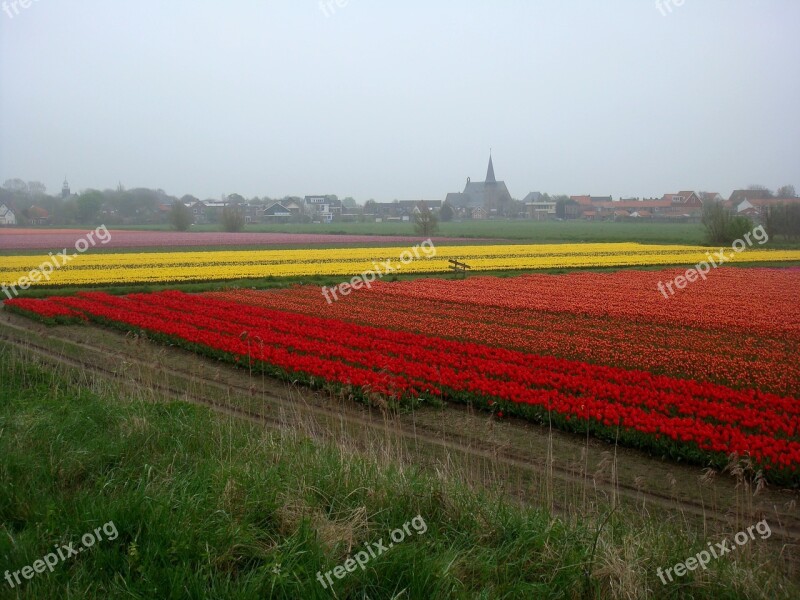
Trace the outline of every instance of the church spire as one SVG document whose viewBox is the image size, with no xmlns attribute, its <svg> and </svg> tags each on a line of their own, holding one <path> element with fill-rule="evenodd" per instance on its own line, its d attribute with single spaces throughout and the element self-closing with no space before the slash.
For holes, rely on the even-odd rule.
<svg viewBox="0 0 800 600">
<path fill-rule="evenodd" d="M 490 156 L 489 161 L 486 178 L 485 183 L 496 183 L 491 153 L 490 149 Z"/>
</svg>

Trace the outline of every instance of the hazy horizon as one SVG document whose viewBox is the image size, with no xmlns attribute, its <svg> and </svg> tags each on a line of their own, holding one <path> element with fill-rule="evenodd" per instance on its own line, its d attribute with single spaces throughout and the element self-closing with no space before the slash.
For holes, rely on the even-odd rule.
<svg viewBox="0 0 800 600">
<path fill-rule="evenodd" d="M 434 5 L 417 1 L 376 5 L 359 0 L 321 5 L 318 0 L 245 2 L 235 6 L 209 1 L 103 3 L 93 0 L 75 5 L 38 0 L 26 8 L 4 2 L 0 11 L 0 182 L 13 177 L 44 182 L 51 194 L 59 192 L 65 174 L 73 188 L 159 187 L 172 195 L 192 194 L 203 199 L 236 192 L 246 197 L 327 194 L 366 200 L 439 199 L 463 189 L 466 178 L 483 181 L 491 146 L 496 175 L 519 200 L 529 192 L 651 197 L 686 189 L 728 193 L 751 184 L 800 186 L 800 116 L 797 109 L 800 3 L 783 0 L 687 0 L 682 4 L 637 0 L 468 3 L 442 0 Z"/>
</svg>

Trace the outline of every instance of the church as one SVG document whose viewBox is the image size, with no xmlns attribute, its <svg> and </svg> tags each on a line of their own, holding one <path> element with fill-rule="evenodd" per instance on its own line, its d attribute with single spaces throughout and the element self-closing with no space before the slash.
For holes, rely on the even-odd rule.
<svg viewBox="0 0 800 600">
<path fill-rule="evenodd" d="M 463 193 L 447 193 L 446 202 L 455 208 L 470 210 L 483 207 L 489 215 L 503 215 L 509 206 L 512 198 L 504 181 L 496 181 L 491 153 L 490 154 L 485 182 L 473 182 L 468 178 Z"/>
</svg>

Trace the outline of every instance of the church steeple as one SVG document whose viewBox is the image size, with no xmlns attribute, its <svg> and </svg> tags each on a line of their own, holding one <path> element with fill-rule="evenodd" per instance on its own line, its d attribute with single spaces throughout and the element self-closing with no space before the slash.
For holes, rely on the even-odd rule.
<svg viewBox="0 0 800 600">
<path fill-rule="evenodd" d="M 485 183 L 496 183 L 491 153 L 490 149 L 490 155 L 487 172 Z"/>
</svg>

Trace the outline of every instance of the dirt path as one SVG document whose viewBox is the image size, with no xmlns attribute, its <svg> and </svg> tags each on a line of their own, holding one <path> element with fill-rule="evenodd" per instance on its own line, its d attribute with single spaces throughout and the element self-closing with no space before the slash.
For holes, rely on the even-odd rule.
<svg viewBox="0 0 800 600">
<path fill-rule="evenodd" d="M 768 541 L 779 548 L 790 572 L 800 573 L 800 492 L 767 487 L 754 496 L 751 488 L 724 473 L 704 479 L 702 469 L 649 457 L 642 453 L 517 420 L 499 420 L 465 406 L 450 404 L 442 408 L 427 407 L 398 415 L 351 400 L 268 378 L 184 351 L 92 326 L 46 327 L 5 312 L 0 323 L 0 340 L 44 361 L 78 368 L 86 375 L 116 380 L 137 396 L 155 400 L 166 397 L 206 405 L 232 417 L 249 419 L 269 427 L 298 429 L 317 438 L 416 463 L 463 477 L 473 485 L 502 490 L 526 503 L 547 507 L 568 516 L 593 515 L 616 502 L 681 522 L 702 532 L 709 539 L 736 532 L 766 517 L 774 534 Z"/>
</svg>

